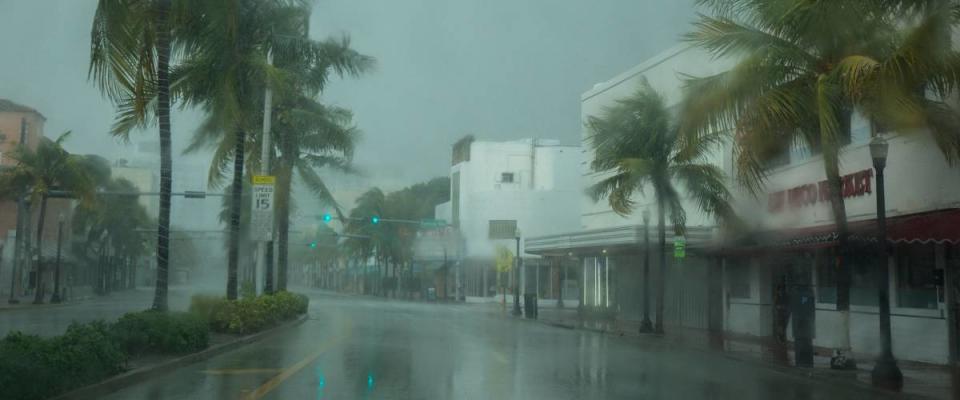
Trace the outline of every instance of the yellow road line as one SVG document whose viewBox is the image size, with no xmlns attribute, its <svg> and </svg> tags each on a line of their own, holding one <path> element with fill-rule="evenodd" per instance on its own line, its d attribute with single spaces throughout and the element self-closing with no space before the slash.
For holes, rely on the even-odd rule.
<svg viewBox="0 0 960 400">
<path fill-rule="evenodd" d="M 262 374 L 269 373 L 274 374 L 283 370 L 274 368 L 252 368 L 248 369 L 220 369 L 204 370 L 200 372 L 202 373 L 210 375 L 231 375 L 254 374 Z"/>
<path fill-rule="evenodd" d="M 285 369 L 280 373 L 263 384 L 254 391 L 243 397 L 246 400 L 258 400 L 262 398 L 271 391 L 295 374 L 313 362 L 341 340 L 346 337 L 351 327 L 350 321 L 346 320 L 345 324 L 341 324 L 344 333 L 328 339 L 314 352 L 295 364 Z"/>
</svg>

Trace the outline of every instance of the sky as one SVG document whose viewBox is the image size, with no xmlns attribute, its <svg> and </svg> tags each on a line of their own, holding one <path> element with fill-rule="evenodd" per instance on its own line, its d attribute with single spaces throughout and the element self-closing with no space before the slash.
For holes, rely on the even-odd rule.
<svg viewBox="0 0 960 400">
<path fill-rule="evenodd" d="M 566 144 L 577 144 L 581 130 L 579 102 L 581 93 L 677 43 L 695 15 L 691 0 L 316 0 L 311 23 L 311 36 L 318 39 L 336 35 L 349 35 L 356 50 L 377 58 L 377 70 L 359 79 L 334 80 L 323 95 L 323 101 L 353 109 L 358 127 L 365 133 L 356 153 L 356 165 L 366 173 L 361 184 L 397 188 L 449 173 L 450 147 L 458 138 L 471 133 L 481 140 L 506 140 L 530 137 L 559 139 Z M 127 148 L 108 133 L 114 110 L 87 79 L 90 25 L 96 0 L 0 0 L 0 96 L 38 109 L 48 118 L 45 131 L 49 137 L 71 129 L 74 134 L 65 147 L 76 154 L 97 153 L 112 159 Z M 186 110 L 173 112 L 174 149 L 183 149 L 199 118 L 199 112 Z M 206 153 L 178 157 L 174 160 L 190 167 L 176 173 L 201 179 L 210 159 Z M 155 128 L 140 134 L 154 140 Z"/>
</svg>

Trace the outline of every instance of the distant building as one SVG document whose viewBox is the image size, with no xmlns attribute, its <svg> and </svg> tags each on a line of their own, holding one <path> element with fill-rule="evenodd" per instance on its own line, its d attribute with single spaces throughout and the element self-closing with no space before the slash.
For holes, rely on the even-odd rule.
<svg viewBox="0 0 960 400">
<path fill-rule="evenodd" d="M 16 270 L 14 290 L 20 296 L 33 286 L 36 278 L 36 229 L 39 222 L 39 204 L 22 203 L 30 214 L 22 214 L 15 199 L 0 201 L 0 266 L 0 294 L 9 296 L 11 274 Z M 18 162 L 10 157 L 10 153 L 23 143 L 30 149 L 35 149 L 44 138 L 43 129 L 46 118 L 38 111 L 30 107 L 5 99 L 0 99 L 0 169 L 13 168 Z M 59 220 L 63 215 L 64 225 L 63 243 L 69 243 L 71 239 L 70 221 L 73 214 L 74 201 L 67 199 L 48 199 L 45 217 L 42 248 L 39 253 L 46 259 L 54 257 L 56 251 Z M 44 267 L 44 280 L 48 287 L 52 287 L 52 263 L 46 263 Z M 17 232 L 17 220 L 20 215 L 25 215 L 23 232 Z M 16 247 L 19 242 L 20 248 L 20 259 L 15 262 Z M 16 240 L 19 233 L 20 241 Z"/>
<path fill-rule="evenodd" d="M 451 200 L 436 207 L 436 218 L 448 220 L 463 240 L 460 266 L 465 294 L 469 297 L 490 297 L 497 294 L 497 278 L 494 263 L 496 248 L 503 246 L 516 253 L 516 235 L 523 237 L 544 235 L 577 229 L 581 225 L 576 211 L 580 200 L 579 166 L 581 159 L 581 149 L 577 146 L 561 145 L 558 140 L 528 139 L 500 142 L 475 140 L 467 138 L 454 145 L 451 172 Z M 528 292 L 539 291 L 542 298 L 554 298 L 558 292 L 560 271 L 558 267 L 541 263 L 537 256 L 524 261 L 526 274 L 523 281 Z"/>
<path fill-rule="evenodd" d="M 124 179 L 130 182 L 136 187 L 138 191 L 145 193 L 159 193 L 159 186 L 158 171 L 151 168 L 132 166 L 125 160 L 118 160 L 111 169 L 111 174 L 114 179 Z M 147 210 L 147 215 L 153 218 L 157 218 L 159 210 L 159 196 L 153 195 L 139 196 L 139 202 Z"/>
</svg>

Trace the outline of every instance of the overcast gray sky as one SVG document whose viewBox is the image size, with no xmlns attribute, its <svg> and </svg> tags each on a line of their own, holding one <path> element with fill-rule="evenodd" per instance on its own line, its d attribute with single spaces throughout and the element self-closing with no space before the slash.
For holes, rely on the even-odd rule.
<svg viewBox="0 0 960 400">
<path fill-rule="evenodd" d="M 317 0 L 311 26 L 315 39 L 342 33 L 351 35 L 355 49 L 378 58 L 379 66 L 373 74 L 360 79 L 334 82 L 324 96 L 325 101 L 352 108 L 365 135 L 357 153 L 357 162 L 380 182 L 396 187 L 448 173 L 451 143 L 468 132 L 482 139 L 504 140 L 525 137 L 557 138 L 574 144 L 579 136 L 579 95 L 597 82 L 604 81 L 676 43 L 679 34 L 688 29 L 693 15 L 692 0 Z M 75 133 L 67 148 L 74 152 L 113 155 L 121 148 L 107 133 L 113 117 L 112 108 L 87 81 L 90 21 L 97 3 L 93 0 L 0 0 L 0 96 L 39 109 L 48 119 L 46 132 L 49 137 L 69 129 Z M 198 119 L 195 114 L 179 112 L 174 115 L 175 146 L 182 147 Z M 194 156 L 193 162 L 206 162 L 205 156 Z"/>
</svg>

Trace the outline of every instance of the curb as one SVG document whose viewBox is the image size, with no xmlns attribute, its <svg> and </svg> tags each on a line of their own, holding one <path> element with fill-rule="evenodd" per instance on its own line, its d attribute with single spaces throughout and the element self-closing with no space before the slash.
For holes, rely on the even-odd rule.
<svg viewBox="0 0 960 400">
<path fill-rule="evenodd" d="M 213 346 L 203 350 L 153 365 L 142 367 L 116 375 L 103 381 L 79 388 L 52 398 L 51 400 L 70 400 L 95 399 L 124 388 L 167 373 L 175 369 L 231 351 L 243 345 L 255 342 L 272 334 L 300 324 L 309 318 L 308 313 L 270 329 L 238 338 L 228 342 Z"/>
</svg>

